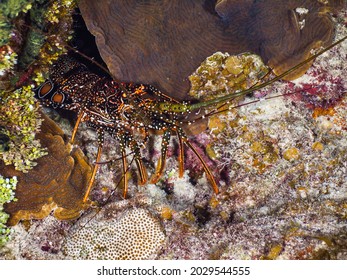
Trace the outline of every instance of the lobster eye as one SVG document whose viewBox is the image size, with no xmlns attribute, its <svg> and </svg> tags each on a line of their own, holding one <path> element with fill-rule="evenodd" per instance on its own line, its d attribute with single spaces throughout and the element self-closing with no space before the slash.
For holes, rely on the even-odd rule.
<svg viewBox="0 0 347 280">
<path fill-rule="evenodd" d="M 39 98 L 44 98 L 52 91 L 54 87 L 53 83 L 49 80 L 47 81 L 43 84 L 42 84 L 40 88 L 38 89 L 37 94 Z"/>
<path fill-rule="evenodd" d="M 56 93 L 52 96 L 51 101 L 56 103 L 61 104 L 63 103 L 65 99 L 65 95 L 62 93 Z"/>
</svg>

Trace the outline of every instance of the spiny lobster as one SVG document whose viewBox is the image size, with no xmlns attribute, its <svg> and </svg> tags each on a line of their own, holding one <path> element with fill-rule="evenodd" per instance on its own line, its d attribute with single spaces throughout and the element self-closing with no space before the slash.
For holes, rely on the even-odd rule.
<svg viewBox="0 0 347 280">
<path fill-rule="evenodd" d="M 182 127 L 182 116 L 188 113 L 198 109 L 225 103 L 237 97 L 246 95 L 273 83 L 291 73 L 328 50 L 339 44 L 347 38 L 345 37 L 305 60 L 294 67 L 275 77 L 259 85 L 254 86 L 246 90 L 229 94 L 215 99 L 193 104 L 188 102 L 179 102 L 150 85 L 117 82 L 110 78 L 100 76 L 89 71 L 86 66 L 66 56 L 59 59 L 53 66 L 48 80 L 36 89 L 36 94 L 46 105 L 76 112 L 78 116 L 70 141 L 73 142 L 80 123 L 85 121 L 88 126 L 96 130 L 98 137 L 98 148 L 96 160 L 88 186 L 82 202 L 87 202 L 98 168 L 103 146 L 104 135 L 105 131 L 119 140 L 122 158 L 123 175 L 128 171 L 126 156 L 126 148 L 129 147 L 134 154 L 134 158 L 139 172 L 139 183 L 144 184 L 148 181 L 147 172 L 141 158 L 141 149 L 146 143 L 151 130 L 163 132 L 161 154 L 157 164 L 155 173 L 149 181 L 155 184 L 161 177 L 164 171 L 168 148 L 168 144 L 172 134 L 176 133 L 178 138 L 179 150 L 178 160 L 179 164 L 179 176 L 183 177 L 184 167 L 184 143 L 190 148 L 200 161 L 214 192 L 218 194 L 219 190 L 215 179 L 206 163 L 188 139 Z M 127 193 L 127 176 L 123 176 L 124 192 L 122 192 L 125 198 Z"/>
<path fill-rule="evenodd" d="M 168 145 L 172 132 L 176 132 L 180 143 L 179 166 L 180 175 L 183 175 L 183 164 L 184 158 L 183 143 L 187 144 L 197 156 L 202 163 L 215 192 L 218 193 L 218 187 L 210 171 L 202 158 L 188 140 L 178 121 L 178 114 L 172 111 L 159 109 L 164 104 L 175 104 L 183 106 L 150 85 L 126 83 L 118 83 L 111 79 L 99 76 L 89 71 L 86 66 L 68 57 L 61 57 L 52 68 L 49 79 L 36 90 L 38 98 L 43 99 L 47 105 L 77 112 L 78 118 L 70 140 L 73 142 L 80 122 L 86 122 L 89 126 L 97 131 L 99 145 L 96 162 L 99 162 L 103 145 L 104 131 L 119 140 L 122 157 L 123 169 L 124 174 L 127 172 L 126 147 L 130 147 L 134 154 L 134 158 L 139 171 L 140 184 L 145 184 L 147 180 L 147 173 L 141 159 L 140 148 L 144 146 L 149 136 L 149 129 L 163 131 L 162 150 L 155 174 L 151 179 L 151 183 L 156 183 L 160 178 L 164 170 Z M 99 165 L 95 164 L 90 182 L 84 197 L 84 203 L 87 199 L 90 191 Z M 127 180 L 124 176 L 124 197 L 127 192 Z"/>
</svg>

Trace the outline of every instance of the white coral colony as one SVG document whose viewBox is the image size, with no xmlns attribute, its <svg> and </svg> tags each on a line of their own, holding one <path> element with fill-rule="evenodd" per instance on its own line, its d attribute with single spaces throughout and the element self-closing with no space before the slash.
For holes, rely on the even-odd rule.
<svg viewBox="0 0 347 280">
<path fill-rule="evenodd" d="M 165 239 L 165 235 L 158 220 L 153 217 L 148 210 L 137 208 L 133 208 L 126 211 L 121 217 L 114 221 L 107 221 L 99 222 L 93 221 L 89 223 L 84 227 L 80 228 L 69 237 L 64 246 L 64 251 L 68 258 L 79 259 L 121 259 L 136 260 L 153 258 L 155 253 L 161 248 Z"/>
</svg>

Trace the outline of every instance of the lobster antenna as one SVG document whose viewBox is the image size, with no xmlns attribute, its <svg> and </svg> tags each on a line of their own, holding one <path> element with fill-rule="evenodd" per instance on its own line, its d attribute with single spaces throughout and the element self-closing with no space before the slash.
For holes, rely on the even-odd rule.
<svg viewBox="0 0 347 280">
<path fill-rule="evenodd" d="M 66 43 L 65 47 L 70 50 L 76 53 L 82 57 L 86 59 L 92 63 L 94 64 L 101 69 L 106 73 L 111 76 L 112 76 L 108 69 L 103 65 L 94 59 L 87 56 L 87 55 L 76 49 L 67 44 Z M 118 82 L 117 80 L 116 82 Z"/>
<path fill-rule="evenodd" d="M 226 103 L 232 99 L 238 97 L 246 95 L 255 91 L 263 88 L 279 80 L 300 68 L 301 67 L 324 53 L 342 42 L 347 39 L 347 35 L 331 45 L 315 54 L 293 67 L 279 75 L 261 84 L 252 87 L 246 90 L 236 92 L 222 96 L 218 98 L 201 102 L 195 104 L 191 104 L 187 102 L 183 102 L 182 104 L 173 104 L 169 102 L 160 102 L 153 105 L 154 110 L 171 112 L 178 113 L 190 112 L 198 109 L 214 105 L 225 102 Z"/>
<path fill-rule="evenodd" d="M 201 116 L 193 120 L 194 122 L 198 121 L 203 118 L 209 117 L 225 112 L 230 110 L 231 109 L 239 108 L 245 106 L 257 103 L 262 101 L 263 100 L 269 100 L 281 97 L 293 95 L 298 94 L 296 93 L 301 92 L 299 90 L 295 91 L 283 94 L 267 97 L 251 101 L 240 104 L 233 106 L 229 106 L 228 108 L 217 110 L 219 111 L 211 111 L 206 114 L 207 115 Z M 188 121 L 184 123 L 188 123 L 193 121 Z M 223 106 L 228 103 L 226 101 Z"/>
<path fill-rule="evenodd" d="M 311 56 L 307 59 L 279 75 L 270 80 L 246 90 L 230 94 L 211 100 L 190 105 L 186 104 L 187 108 L 192 111 L 193 110 L 208 106 L 215 105 L 222 102 L 226 102 L 231 99 L 237 97 L 246 95 L 256 90 L 258 90 L 271 84 L 279 80 L 293 72 L 301 67 L 324 53 L 342 42 L 346 39 L 347 39 L 347 36 L 346 36 L 331 45 L 315 54 Z"/>
<path fill-rule="evenodd" d="M 229 102 L 224 102 L 224 103 L 219 105 L 217 108 L 212 110 L 205 115 L 195 119 L 193 120 L 195 121 L 200 120 L 198 119 L 209 117 L 229 110 L 233 108 L 237 108 L 242 106 L 258 102 L 261 100 L 256 100 L 258 101 L 253 101 L 249 103 L 240 104 L 236 106 L 225 108 L 227 109 L 221 109 Z M 260 81 L 264 80 L 266 77 L 271 76 L 269 75 L 273 73 L 273 69 L 269 69 L 267 73 L 260 78 Z M 259 81 L 258 81 L 251 86 L 250 89 L 254 88 L 258 83 L 259 85 Z M 267 99 L 266 97 L 265 99 Z"/>
</svg>

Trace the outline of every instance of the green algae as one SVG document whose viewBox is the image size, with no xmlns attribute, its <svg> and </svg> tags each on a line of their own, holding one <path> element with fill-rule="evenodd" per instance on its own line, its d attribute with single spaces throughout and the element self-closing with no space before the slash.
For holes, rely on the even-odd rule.
<svg viewBox="0 0 347 280">
<path fill-rule="evenodd" d="M 16 177 L 8 178 L 4 178 L 4 177 L 0 175 L 0 247 L 2 246 L 9 240 L 9 236 L 11 232 L 11 229 L 6 226 L 6 223 L 9 217 L 9 215 L 3 211 L 3 205 L 11 201 L 15 201 L 14 195 L 14 191 L 16 188 L 17 183 L 17 179 Z"/>
<path fill-rule="evenodd" d="M 13 52 L 9 51 L 2 57 L 2 58 L 0 61 L 0 73 L 4 73 L 10 69 L 13 69 L 14 66 L 17 62 L 17 54 Z"/>
<path fill-rule="evenodd" d="M 5 127 L 4 134 L 7 135 L 10 141 L 8 145 L 8 150 L 0 151 L 0 156 L 6 165 L 13 164 L 18 171 L 26 172 L 34 166 L 36 165 L 35 160 L 46 154 L 45 149 L 40 146 L 40 142 L 35 138 L 35 134 L 39 130 L 41 123 L 38 111 L 38 107 L 35 104 L 35 100 L 30 86 L 28 87 L 24 87 L 8 94 L 0 93 L 1 102 L 0 113 L 0 124 Z"/>
<path fill-rule="evenodd" d="M 15 18 L 19 16 L 20 13 L 24 14 L 31 10 L 34 7 L 41 5 L 48 1 L 42 0 L 5 0 L 0 3 L 0 12 L 1 10 L 0 19 L 0 45 L 4 45 L 9 43 L 11 36 L 15 23 Z"/>
<path fill-rule="evenodd" d="M 66 1 L 28 0 L 18 1 L 8 0 L 0 3 L 0 90 L 0 120 L 1 134 L 8 139 L 6 146 L 0 147 L 0 157 L 6 165 L 13 164 L 18 171 L 27 172 L 36 164 L 36 160 L 47 153 L 40 145 L 40 141 L 34 137 L 40 128 L 41 122 L 38 106 L 32 89 L 45 80 L 49 67 L 61 54 L 66 53 L 65 45 L 71 37 L 72 14 L 76 5 L 75 1 Z"/>
</svg>

